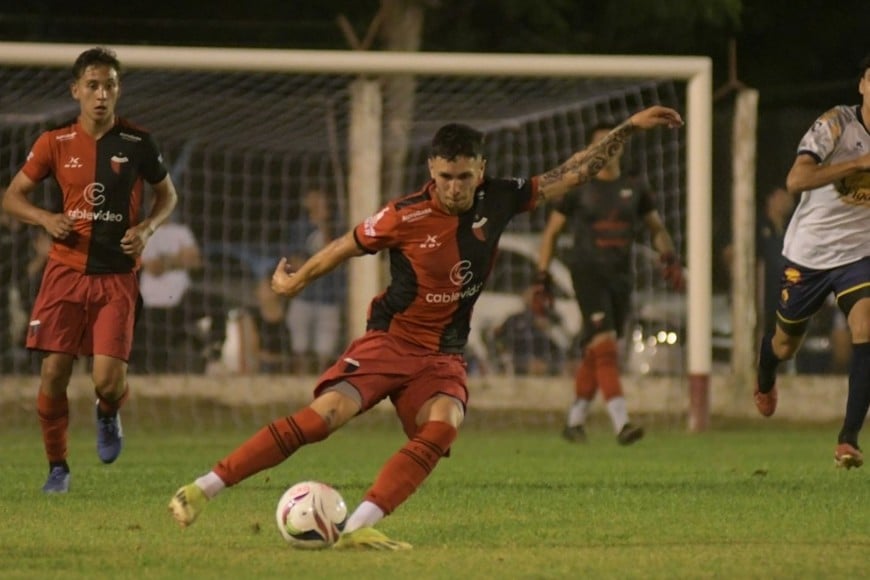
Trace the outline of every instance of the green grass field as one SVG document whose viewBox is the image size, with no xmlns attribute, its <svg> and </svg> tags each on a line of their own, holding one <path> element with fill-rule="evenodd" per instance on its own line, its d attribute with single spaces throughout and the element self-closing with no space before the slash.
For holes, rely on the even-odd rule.
<svg viewBox="0 0 870 580">
<path fill-rule="evenodd" d="M 0 429 L 0 578 L 381 578 L 842 578 L 868 576 L 870 537 L 869 467 L 847 472 L 834 469 L 831 455 L 837 426 L 805 427 L 759 422 L 693 436 L 676 430 L 653 430 L 636 447 L 620 448 L 603 425 L 597 427 L 586 446 L 568 445 L 552 430 L 536 429 L 488 431 L 479 425 L 468 428 L 420 491 L 378 527 L 392 536 L 415 544 L 413 551 L 396 553 L 304 552 L 286 546 L 274 523 L 274 506 L 285 488 L 298 480 L 317 479 L 336 485 L 353 508 L 385 459 L 404 441 L 398 426 L 353 423 L 322 444 L 302 450 L 281 466 L 260 474 L 215 499 L 193 527 L 181 531 L 165 510 L 174 489 L 199 475 L 249 434 L 247 430 L 184 432 L 151 429 L 128 421 L 125 451 L 116 464 L 104 467 L 96 458 L 91 430 L 77 425 L 71 440 L 72 491 L 66 496 L 46 496 L 40 491 L 46 472 L 37 428 Z"/>
</svg>

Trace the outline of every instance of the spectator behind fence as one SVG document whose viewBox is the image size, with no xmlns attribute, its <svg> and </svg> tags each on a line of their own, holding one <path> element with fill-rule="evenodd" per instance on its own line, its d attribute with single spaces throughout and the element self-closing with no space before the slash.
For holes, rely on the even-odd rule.
<svg viewBox="0 0 870 580">
<path fill-rule="evenodd" d="M 24 346 L 24 325 L 21 321 L 26 321 L 27 313 L 27 301 L 31 293 L 28 274 L 29 264 L 34 253 L 30 241 L 30 235 L 26 226 L 0 209 L 0 286 L 0 374 L 20 372 L 25 369 L 27 356 Z"/>
<path fill-rule="evenodd" d="M 553 295 L 538 285 L 534 285 L 523 292 L 524 309 L 510 316 L 493 331 L 492 341 L 505 371 L 516 375 L 553 376 L 562 374 L 566 367 L 567 352 L 571 343 L 571 337 L 566 335 L 558 321 L 558 316 L 553 307 Z"/>
<path fill-rule="evenodd" d="M 344 266 L 309 284 L 297 297 L 291 299 L 287 312 L 287 320 L 295 366 L 298 372 L 321 372 L 336 355 L 341 327 L 341 313 L 346 291 L 346 274 Z M 339 231 L 344 227 L 335 222 L 329 199 L 323 191 L 315 189 L 307 192 L 303 200 L 304 215 L 290 227 L 291 254 L 288 260 L 294 269 L 298 269 L 304 262 L 333 240 L 335 231 Z"/>
<path fill-rule="evenodd" d="M 142 255 L 142 268 L 140 278 L 140 291 L 142 303 L 131 361 L 131 371 L 148 373 L 171 372 L 203 372 L 209 362 L 218 362 L 226 335 L 227 309 L 221 296 L 195 285 L 193 277 L 202 271 L 202 259 L 200 249 L 190 228 L 183 224 L 171 222 L 158 229 L 151 238 Z"/>
</svg>

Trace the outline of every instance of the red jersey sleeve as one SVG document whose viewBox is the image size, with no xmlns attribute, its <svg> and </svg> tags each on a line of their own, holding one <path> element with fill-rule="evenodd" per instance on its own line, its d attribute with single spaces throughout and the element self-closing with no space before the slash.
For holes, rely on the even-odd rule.
<svg viewBox="0 0 870 580">
<path fill-rule="evenodd" d="M 398 232 L 401 221 L 393 204 L 389 204 L 354 228 L 354 236 L 358 245 L 365 251 L 369 253 L 375 253 L 383 249 L 398 245 Z"/>
<path fill-rule="evenodd" d="M 40 182 L 53 172 L 53 153 L 50 146 L 51 140 L 48 133 L 42 133 L 34 144 L 22 168 L 22 172 L 34 182 Z"/>
</svg>

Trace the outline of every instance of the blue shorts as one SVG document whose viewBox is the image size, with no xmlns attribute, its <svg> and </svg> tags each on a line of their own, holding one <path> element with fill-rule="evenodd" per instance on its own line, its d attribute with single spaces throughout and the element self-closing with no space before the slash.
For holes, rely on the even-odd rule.
<svg viewBox="0 0 870 580">
<path fill-rule="evenodd" d="M 859 299 L 870 297 L 870 257 L 865 257 L 858 261 L 831 269 L 813 269 L 804 267 L 785 259 L 780 286 L 780 298 L 777 313 L 777 325 L 790 335 L 797 336 L 804 334 L 810 318 L 821 308 L 830 293 L 834 293 L 839 308 L 847 317 L 851 309 Z"/>
</svg>

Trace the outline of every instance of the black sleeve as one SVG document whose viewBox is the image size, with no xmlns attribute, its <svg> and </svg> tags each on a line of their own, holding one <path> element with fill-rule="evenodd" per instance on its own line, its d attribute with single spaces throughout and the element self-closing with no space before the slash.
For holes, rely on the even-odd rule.
<svg viewBox="0 0 870 580">
<path fill-rule="evenodd" d="M 142 161 L 140 167 L 140 172 L 142 176 L 148 183 L 153 184 L 161 182 L 166 176 L 169 173 L 164 164 L 162 156 L 154 139 L 150 134 L 146 134 L 143 139 L 142 144 Z"/>
</svg>

